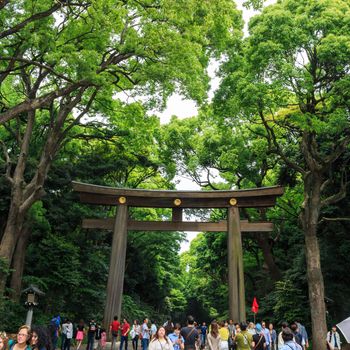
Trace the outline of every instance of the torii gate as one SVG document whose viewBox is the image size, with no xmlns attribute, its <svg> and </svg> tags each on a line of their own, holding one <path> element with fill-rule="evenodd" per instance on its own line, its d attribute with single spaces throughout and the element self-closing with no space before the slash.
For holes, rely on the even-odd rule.
<svg viewBox="0 0 350 350">
<path fill-rule="evenodd" d="M 99 186 L 77 182 L 73 182 L 73 189 L 79 193 L 81 202 L 85 203 L 112 206 L 118 206 L 116 218 L 100 219 L 83 219 L 83 228 L 108 229 L 113 231 L 113 235 L 107 289 L 107 298 L 104 313 L 104 325 L 108 326 L 114 315 L 121 316 L 121 310 L 127 242 L 127 231 L 173 231 L 228 232 L 228 265 L 229 297 L 229 317 L 235 321 L 245 321 L 246 317 L 243 260 L 241 232 L 271 232 L 274 224 L 267 222 L 252 223 L 240 220 L 239 208 L 249 208 L 270 207 L 275 205 L 276 197 L 281 196 L 285 190 L 279 186 L 240 190 L 216 191 L 183 191 L 128 189 Z M 181 217 L 184 208 L 224 208 L 228 210 L 227 220 L 218 222 L 184 222 Z M 128 217 L 128 207 L 172 208 L 172 221 L 135 221 Z"/>
</svg>

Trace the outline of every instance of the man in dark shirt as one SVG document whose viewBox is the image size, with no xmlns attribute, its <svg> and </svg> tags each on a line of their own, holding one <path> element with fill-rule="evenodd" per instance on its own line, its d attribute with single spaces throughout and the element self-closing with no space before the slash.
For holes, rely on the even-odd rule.
<svg viewBox="0 0 350 350">
<path fill-rule="evenodd" d="M 196 345 L 198 341 L 199 335 L 197 330 L 194 326 L 194 319 L 192 316 L 188 316 L 187 321 L 187 327 L 182 328 L 180 333 L 183 338 L 184 338 L 184 342 L 185 350 L 194 350 L 196 349 Z"/>
<path fill-rule="evenodd" d="M 95 333 L 96 331 L 97 325 L 93 318 L 89 323 L 88 334 L 88 338 L 86 350 L 93 350 L 94 344 Z"/>
<path fill-rule="evenodd" d="M 255 328 L 257 333 L 253 335 L 253 341 L 255 345 L 254 348 L 254 350 L 264 350 L 266 346 L 266 342 L 265 339 L 264 334 L 262 331 L 262 327 L 260 323 L 257 323 Z"/>
</svg>

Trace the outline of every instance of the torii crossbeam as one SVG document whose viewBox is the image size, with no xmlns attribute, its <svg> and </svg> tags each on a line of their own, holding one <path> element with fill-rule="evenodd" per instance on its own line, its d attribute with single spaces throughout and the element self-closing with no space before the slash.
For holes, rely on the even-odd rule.
<svg viewBox="0 0 350 350">
<path fill-rule="evenodd" d="M 276 197 L 281 196 L 285 190 L 279 186 L 240 190 L 218 191 L 181 191 L 159 190 L 124 189 L 73 182 L 73 189 L 79 193 L 81 202 L 90 204 L 118 206 L 116 218 L 100 219 L 83 219 L 83 228 L 96 228 L 113 230 L 113 236 L 107 290 L 107 297 L 104 315 L 104 325 L 108 326 L 115 314 L 120 317 L 125 267 L 125 262 L 128 230 L 141 231 L 186 231 L 219 232 L 228 231 L 229 311 L 230 317 L 235 321 L 245 321 L 246 317 L 242 245 L 241 232 L 268 232 L 273 230 L 273 224 L 268 222 L 251 223 L 247 221 L 240 221 L 239 208 L 249 208 L 270 207 L 275 205 Z M 214 222 L 186 222 L 182 220 L 182 211 L 187 208 L 224 208 L 228 209 L 227 221 Z M 128 213 L 128 207 L 172 208 L 172 221 L 135 221 L 130 219 Z"/>
</svg>

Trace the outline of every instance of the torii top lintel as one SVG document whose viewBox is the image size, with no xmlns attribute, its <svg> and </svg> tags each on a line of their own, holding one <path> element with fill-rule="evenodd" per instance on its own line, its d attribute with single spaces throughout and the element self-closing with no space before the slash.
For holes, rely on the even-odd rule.
<svg viewBox="0 0 350 350">
<path fill-rule="evenodd" d="M 243 207 L 270 207 L 275 205 L 276 199 L 284 193 L 284 188 L 280 186 L 266 187 L 241 190 L 196 191 L 155 190 L 132 189 L 108 187 L 77 182 L 73 181 L 73 190 L 79 193 L 81 202 L 92 204 L 107 205 L 127 205 L 133 207 L 172 208 L 227 208 L 232 206 Z"/>
</svg>

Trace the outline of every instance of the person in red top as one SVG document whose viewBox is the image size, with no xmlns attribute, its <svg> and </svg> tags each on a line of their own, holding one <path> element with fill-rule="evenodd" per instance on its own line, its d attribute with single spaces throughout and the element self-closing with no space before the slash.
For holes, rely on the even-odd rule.
<svg viewBox="0 0 350 350">
<path fill-rule="evenodd" d="M 111 350 L 113 350 L 114 346 L 115 345 L 116 345 L 117 338 L 119 329 L 120 329 L 120 322 L 118 320 L 118 316 L 114 316 L 114 320 L 111 322 L 110 327 L 110 331 L 112 338 Z"/>
<path fill-rule="evenodd" d="M 124 349 L 123 348 L 123 344 L 125 343 L 125 350 L 129 349 L 128 348 L 128 335 L 130 330 L 130 326 L 126 319 L 124 317 L 123 322 L 123 323 L 121 327 L 121 335 L 120 350 Z"/>
</svg>

